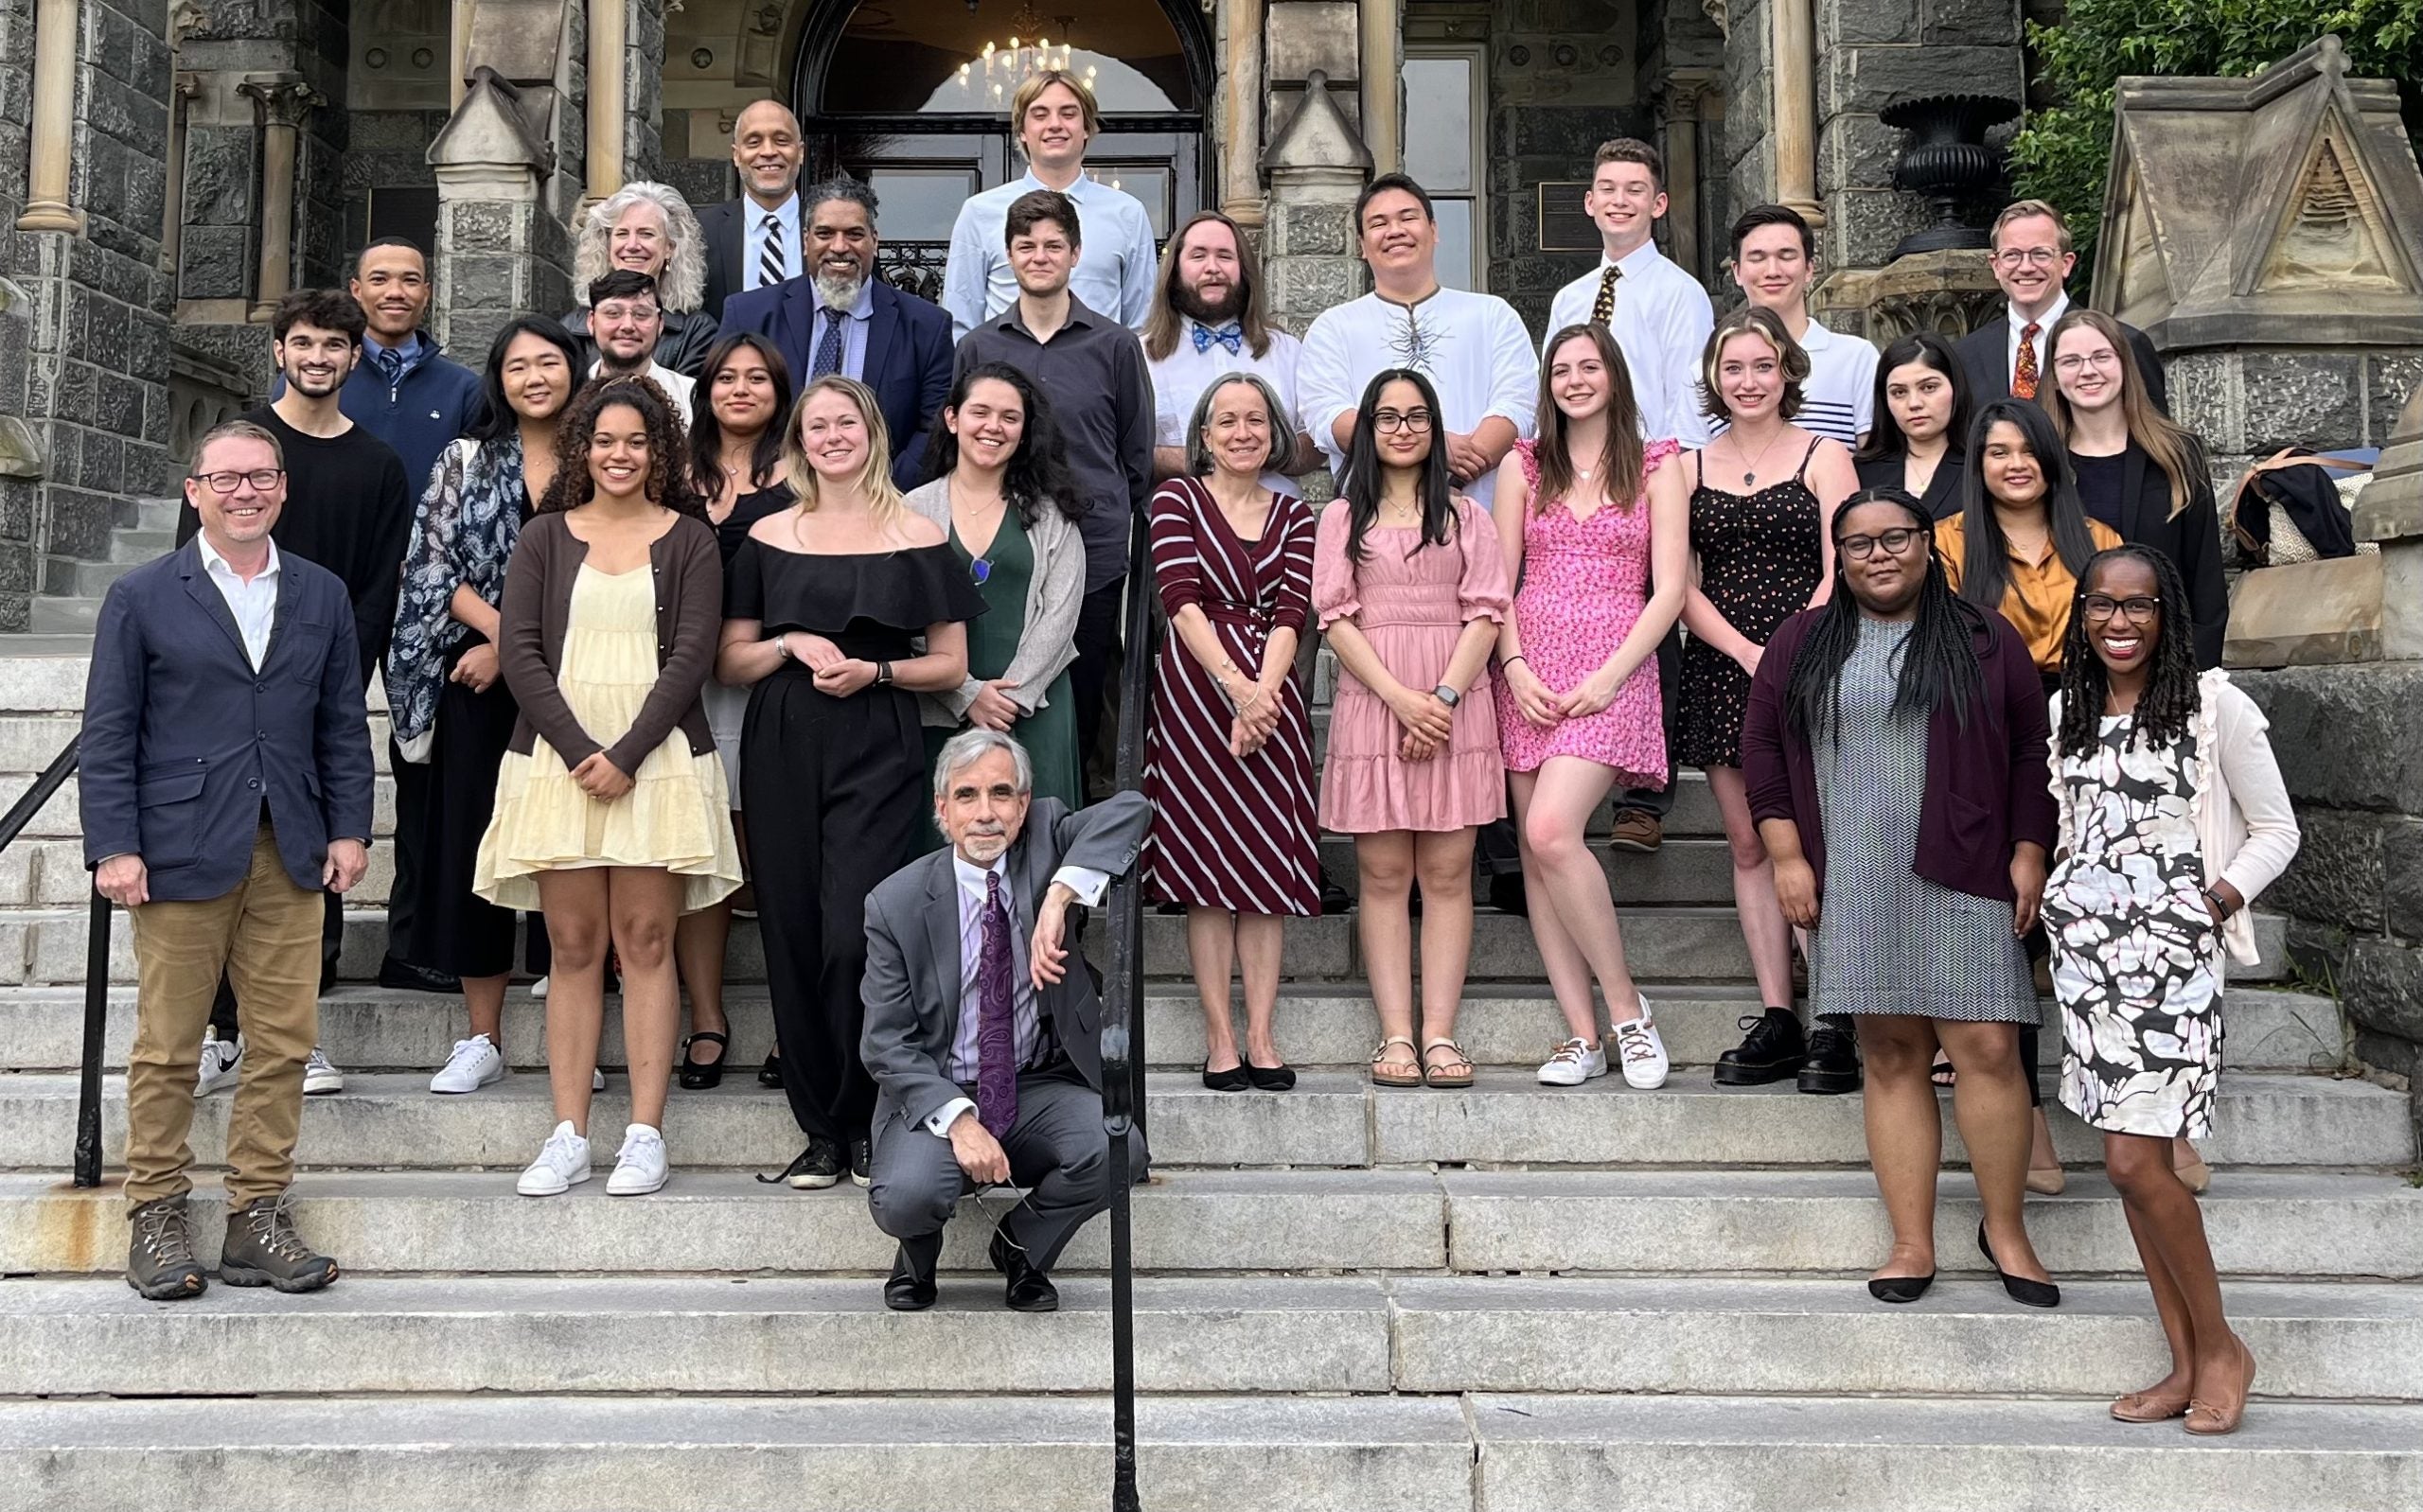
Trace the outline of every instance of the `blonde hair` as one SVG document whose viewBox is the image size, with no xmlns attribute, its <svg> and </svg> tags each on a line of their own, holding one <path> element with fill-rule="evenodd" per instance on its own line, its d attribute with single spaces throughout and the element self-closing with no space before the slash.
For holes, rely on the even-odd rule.
<svg viewBox="0 0 2423 1512">
<path fill-rule="evenodd" d="M 819 377 L 805 387 L 792 407 L 783 440 L 783 474 L 802 513 L 813 512 L 818 506 L 822 480 L 809 462 L 800 436 L 805 409 L 820 393 L 837 393 L 847 398 L 858 413 L 869 437 L 869 454 L 848 484 L 866 499 L 871 516 L 881 530 L 893 531 L 910 516 L 904 497 L 893 480 L 888 430 L 875 393 L 863 383 L 837 373 Z"/>
<path fill-rule="evenodd" d="M 1065 70 L 1048 69 L 1030 75 L 1013 94 L 1009 114 L 1015 143 L 1021 136 L 1024 118 L 1030 108 L 1049 87 L 1057 83 L 1069 89 L 1080 105 L 1084 128 L 1088 141 L 1101 134 L 1099 107 L 1093 91 L 1079 76 Z"/>
<path fill-rule="evenodd" d="M 666 311 L 686 312 L 701 308 L 706 278 L 704 238 L 696 216 L 679 191 L 663 184 L 643 181 L 628 184 L 577 219 L 574 279 L 576 303 L 586 308 L 590 283 L 614 270 L 610 255 L 611 231 L 629 209 L 642 202 L 655 206 L 664 218 L 666 242 L 665 265 L 656 278 L 660 304 Z"/>
<path fill-rule="evenodd" d="M 1768 343 L 1777 355 L 1779 368 L 1785 382 L 1778 407 L 1779 419 L 1793 420 L 1803 404 L 1803 386 L 1813 366 L 1805 349 L 1792 337 L 1779 317 L 1763 307 L 1743 304 L 1717 322 L 1706 343 L 1699 366 L 1700 413 L 1712 420 L 1731 421 L 1731 414 L 1719 387 L 1719 364 L 1724 345 L 1737 335 L 1754 335 Z"/>
<path fill-rule="evenodd" d="M 2118 321 L 2105 312 L 2074 306 L 2056 321 L 2045 339 L 2046 365 L 2051 367 L 2065 335 L 2082 328 L 2103 335 L 2116 355 L 2122 378 L 2118 402 L 2127 436 L 2142 448 L 2167 479 L 2170 500 L 2167 519 L 2176 519 L 2194 501 L 2204 476 L 2200 445 L 2194 433 L 2167 417 L 2152 404 L 2134 351 Z M 2066 448 L 2071 444 L 2077 429 L 2076 411 L 2057 381 L 2042 397 L 2057 433 Z"/>
</svg>

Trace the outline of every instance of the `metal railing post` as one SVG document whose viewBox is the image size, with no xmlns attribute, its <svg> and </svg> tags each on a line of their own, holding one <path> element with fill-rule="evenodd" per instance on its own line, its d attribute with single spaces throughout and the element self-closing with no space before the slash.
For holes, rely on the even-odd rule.
<svg viewBox="0 0 2423 1512">
<path fill-rule="evenodd" d="M 113 905 L 97 890 L 91 894 L 85 992 L 85 1003 L 73 1184 L 78 1187 L 95 1187 L 99 1185 L 102 1157 L 101 1110 L 100 1101 L 110 981 L 110 962 Z"/>
</svg>

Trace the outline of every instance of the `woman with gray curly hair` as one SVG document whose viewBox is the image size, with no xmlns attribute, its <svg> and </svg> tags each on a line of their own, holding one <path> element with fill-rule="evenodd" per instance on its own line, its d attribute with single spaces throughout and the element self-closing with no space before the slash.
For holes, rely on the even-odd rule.
<svg viewBox="0 0 2423 1512">
<path fill-rule="evenodd" d="M 583 304 L 564 316 L 561 324 L 587 342 L 591 331 L 585 292 L 592 280 L 622 268 L 646 273 L 658 282 L 663 328 L 654 355 L 657 363 L 690 378 L 700 378 L 703 360 L 718 333 L 718 322 L 701 308 L 705 283 L 705 246 L 699 221 L 681 195 L 667 185 L 642 181 L 626 185 L 576 219 L 574 286 Z"/>
</svg>

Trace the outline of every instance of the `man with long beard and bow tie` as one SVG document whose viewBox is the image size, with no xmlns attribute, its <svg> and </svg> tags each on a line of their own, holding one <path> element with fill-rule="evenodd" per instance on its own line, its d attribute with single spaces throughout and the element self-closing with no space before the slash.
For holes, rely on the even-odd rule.
<svg viewBox="0 0 2423 1512">
<path fill-rule="evenodd" d="M 1141 334 L 1156 398 L 1155 474 L 1158 480 L 1185 476 L 1185 431 L 1202 392 L 1215 379 L 1235 372 L 1256 373 L 1269 383 L 1292 417 L 1298 405 L 1296 371 L 1300 343 L 1298 338 L 1268 324 L 1260 265 L 1251 246 L 1230 217 L 1206 210 L 1194 216 L 1169 242 L 1160 263 L 1150 313 Z M 1288 478 L 1313 469 L 1318 451 L 1309 435 L 1300 436 L 1296 452 L 1269 482 L 1290 493 L 1301 492 Z"/>
</svg>

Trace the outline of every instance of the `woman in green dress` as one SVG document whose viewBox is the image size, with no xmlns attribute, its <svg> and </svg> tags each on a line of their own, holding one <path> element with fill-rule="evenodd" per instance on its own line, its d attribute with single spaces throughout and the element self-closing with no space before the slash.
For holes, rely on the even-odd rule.
<svg viewBox="0 0 2423 1512">
<path fill-rule="evenodd" d="M 1085 508 L 1070 483 L 1063 446 L 1047 400 L 1027 375 L 1001 362 L 973 364 L 958 376 L 929 448 L 933 480 L 907 495 L 908 506 L 945 528 L 951 548 L 964 562 L 989 610 L 969 624 L 968 677 L 956 691 L 920 695 L 929 765 L 950 736 L 973 724 L 1012 734 L 1026 747 L 1034 767 L 1034 794 L 1082 806 L 1081 779 L 1069 672 L 1084 590 L 1085 553 L 1076 521 Z M 944 843 L 928 816 L 924 849 Z"/>
</svg>

